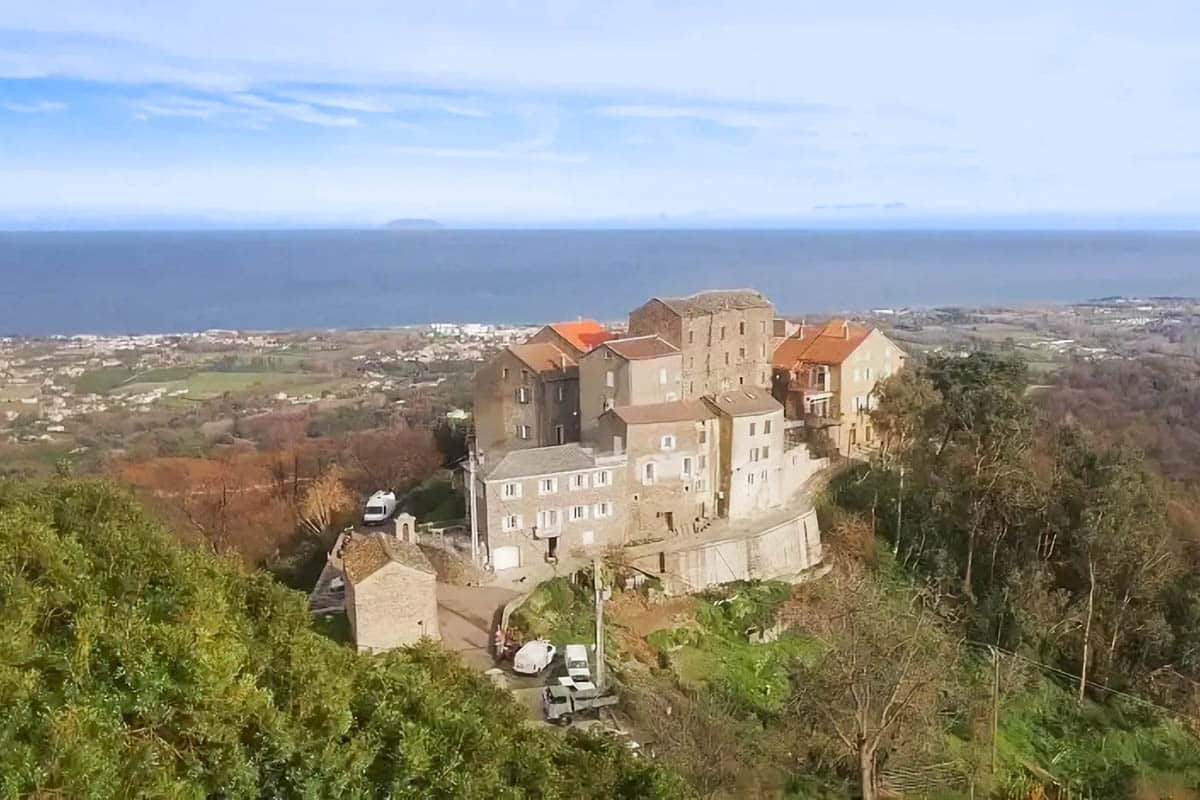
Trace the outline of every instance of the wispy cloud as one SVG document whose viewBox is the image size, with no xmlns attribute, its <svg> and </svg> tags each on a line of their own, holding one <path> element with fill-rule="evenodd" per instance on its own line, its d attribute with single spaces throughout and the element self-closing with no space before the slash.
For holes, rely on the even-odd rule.
<svg viewBox="0 0 1200 800">
<path fill-rule="evenodd" d="M 560 163 L 582 163 L 588 160 L 586 155 L 533 150 L 525 150 L 515 147 L 475 148 L 431 147 L 421 146 L 399 146 L 391 149 L 395 154 L 446 159 L 517 161 Z"/>
<path fill-rule="evenodd" d="M 413 110 L 436 111 L 453 116 L 476 118 L 489 117 L 489 112 L 475 104 L 433 94 L 399 93 L 365 93 L 341 90 L 303 89 L 287 89 L 277 92 L 280 96 L 314 106 L 363 113 L 394 113 Z"/>
<path fill-rule="evenodd" d="M 247 93 L 238 93 L 225 98 L 200 97 L 188 95 L 151 96 L 135 102 L 135 117 L 145 120 L 154 117 L 168 117 L 187 118 L 261 129 L 273 121 L 285 120 L 327 127 L 353 127 L 359 123 L 355 117 L 330 114 L 303 103 L 277 101 Z"/>
<path fill-rule="evenodd" d="M 63 111 L 67 109 L 67 104 L 59 101 L 42 100 L 26 103 L 7 103 L 3 104 L 3 108 L 13 113 L 28 114 L 40 114 L 55 113 Z"/>
<path fill-rule="evenodd" d="M 596 110 L 602 115 L 613 118 L 652 120 L 683 120 L 704 122 L 728 128 L 751 130 L 793 130 L 799 127 L 812 124 L 814 116 L 831 111 L 832 107 L 815 104 L 797 107 L 785 110 L 768 110 L 734 106 L 637 104 L 603 106 Z"/>
</svg>

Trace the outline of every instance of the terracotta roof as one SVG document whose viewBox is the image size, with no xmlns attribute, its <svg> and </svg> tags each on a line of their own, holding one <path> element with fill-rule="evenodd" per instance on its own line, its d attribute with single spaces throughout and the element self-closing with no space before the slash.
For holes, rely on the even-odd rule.
<svg viewBox="0 0 1200 800">
<path fill-rule="evenodd" d="M 721 412 L 733 417 L 767 413 L 782 410 L 782 406 L 766 390 L 738 388 L 727 392 L 719 393 L 708 399 L 710 403 L 717 407 Z"/>
<path fill-rule="evenodd" d="M 353 583 L 360 583 L 390 562 L 400 563 L 408 567 L 433 574 L 435 571 L 428 559 L 417 545 L 399 540 L 395 536 L 379 532 L 367 534 L 357 534 L 350 536 L 343 546 L 341 556 L 346 577 Z"/>
<path fill-rule="evenodd" d="M 610 410 L 628 425 L 676 422 L 692 420 L 699 421 L 714 418 L 716 414 L 701 400 L 681 400 L 670 402 L 617 407 Z"/>
<path fill-rule="evenodd" d="M 656 335 L 649 335 L 622 339 L 616 339 L 606 342 L 605 346 L 623 358 L 631 360 L 654 358 L 679 353 L 678 348 Z"/>
<path fill-rule="evenodd" d="M 572 322 L 562 322 L 552 323 L 548 326 L 560 336 L 582 352 L 586 353 L 603 342 L 615 338 L 615 334 L 607 330 L 598 322 L 594 320 L 580 320 Z"/>
<path fill-rule="evenodd" d="M 507 348 L 520 360 L 536 372 L 540 373 L 553 372 L 565 372 L 577 367 L 576 361 L 568 354 L 551 344 L 539 342 L 511 345 Z"/>
<path fill-rule="evenodd" d="M 785 340 L 776 348 L 773 359 L 774 365 L 787 368 L 798 362 L 829 364 L 839 364 L 849 357 L 871 333 L 873 329 L 840 319 L 834 319 L 822 326 L 804 325 L 802 331 L 805 336 L 796 335 Z"/>
<path fill-rule="evenodd" d="M 666 305 L 678 314 L 685 317 L 731 309 L 772 308 L 770 301 L 760 293 L 751 289 L 734 289 L 732 290 L 707 290 L 683 297 L 668 298 L 664 297 L 655 298 Z"/>
<path fill-rule="evenodd" d="M 551 474 L 589 469 L 595 466 L 595 460 L 590 451 L 575 443 L 563 445 L 517 450 L 507 453 L 489 469 L 485 472 L 485 479 L 490 481 Z"/>
</svg>

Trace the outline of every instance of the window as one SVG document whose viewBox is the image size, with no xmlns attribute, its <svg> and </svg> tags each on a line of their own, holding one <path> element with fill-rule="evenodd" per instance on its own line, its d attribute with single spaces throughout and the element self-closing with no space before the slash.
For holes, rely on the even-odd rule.
<svg viewBox="0 0 1200 800">
<path fill-rule="evenodd" d="M 528 381 L 529 374 L 526 369 L 521 369 L 521 378 L 522 382 Z"/>
<path fill-rule="evenodd" d="M 611 360 L 613 356 L 612 351 L 606 348 L 604 352 L 604 356 L 605 360 Z"/>
<path fill-rule="evenodd" d="M 705 358 L 705 367 L 707 370 L 710 366 L 711 362 L 711 355 L 706 353 Z"/>
<path fill-rule="evenodd" d="M 744 385 L 744 376 L 739 376 L 738 380 L 738 384 L 740 385 Z"/>
<path fill-rule="evenodd" d="M 765 483 L 767 479 L 767 473 L 765 470 L 760 473 L 760 480 Z"/>
<path fill-rule="evenodd" d="M 867 407 L 865 395 L 857 395 L 855 398 L 855 407 L 856 411 L 861 411 L 866 410 Z"/>
<path fill-rule="evenodd" d="M 755 447 L 750 450 L 749 457 L 749 462 L 757 462 L 759 459 L 760 452 L 759 448 Z"/>
<path fill-rule="evenodd" d="M 660 385 L 666 385 L 668 381 L 668 370 L 664 367 L 659 369 L 659 381 Z"/>
<path fill-rule="evenodd" d="M 559 516 L 557 508 L 548 510 L 543 510 L 538 512 L 538 528 L 545 531 L 554 531 L 559 529 Z"/>
<path fill-rule="evenodd" d="M 516 427 L 516 433 L 518 438 L 525 440 L 531 439 L 531 430 L 529 425 L 523 424 L 518 424 Z"/>
<path fill-rule="evenodd" d="M 614 406 L 614 402 L 612 398 L 605 398 L 603 401 L 603 410 L 606 411 L 611 410 Z"/>
<path fill-rule="evenodd" d="M 606 386 L 610 388 L 615 387 L 615 374 L 613 370 L 608 370 L 606 373 Z"/>
<path fill-rule="evenodd" d="M 739 347 L 739 359 L 744 360 L 746 356 L 746 351 L 745 347 Z"/>
<path fill-rule="evenodd" d="M 587 519 L 587 507 L 584 505 L 571 506 L 570 515 L 571 521 L 579 521 Z"/>
<path fill-rule="evenodd" d="M 706 488 L 706 484 L 704 478 L 699 478 L 696 482 L 695 487 L 696 492 L 703 492 Z"/>
<path fill-rule="evenodd" d="M 690 396 L 695 394 L 694 382 L 689 382 L 689 392 Z"/>
<path fill-rule="evenodd" d="M 544 478 L 539 483 L 539 494 L 543 495 L 556 493 L 558 489 L 558 478 Z"/>
<path fill-rule="evenodd" d="M 706 444 L 707 440 L 707 429 L 702 426 L 698 433 L 698 444 Z"/>
<path fill-rule="evenodd" d="M 516 482 L 511 482 L 503 484 L 502 496 L 507 499 L 518 498 L 522 496 L 521 488 L 521 484 Z"/>
<path fill-rule="evenodd" d="M 772 423 L 770 419 L 768 419 L 763 422 L 763 434 L 771 434 Z"/>
<path fill-rule="evenodd" d="M 755 481 L 755 477 L 754 473 L 750 472 L 747 475 L 747 485 L 753 485 Z"/>
<path fill-rule="evenodd" d="M 648 463 L 644 465 L 643 474 L 643 483 L 648 484 L 653 484 L 655 479 L 655 467 L 654 463 Z"/>
<path fill-rule="evenodd" d="M 571 476 L 570 486 L 570 490 L 575 491 L 587 488 L 587 473 L 578 473 Z"/>
<path fill-rule="evenodd" d="M 606 470 L 594 472 L 593 477 L 594 486 L 603 487 L 610 485 L 610 472 Z"/>
<path fill-rule="evenodd" d="M 745 335 L 745 323 L 746 322 L 743 321 L 739 322 L 739 335 Z"/>
<path fill-rule="evenodd" d="M 865 371 L 865 379 L 870 382 L 872 375 L 871 368 L 866 366 Z"/>
<path fill-rule="evenodd" d="M 700 470 L 705 470 L 707 466 L 707 458 L 705 454 L 698 455 L 698 466 Z"/>
<path fill-rule="evenodd" d="M 689 330 L 688 335 L 688 345 L 694 344 L 695 340 L 695 330 Z"/>
<path fill-rule="evenodd" d="M 520 403 L 529 403 L 531 399 L 531 392 L 529 388 L 530 387 L 522 386 L 517 389 L 517 398 Z"/>
<path fill-rule="evenodd" d="M 765 358 L 766 354 L 766 346 L 765 342 L 760 344 L 760 356 Z"/>
<path fill-rule="evenodd" d="M 661 438 L 660 447 L 663 451 L 673 450 L 675 446 L 675 437 L 672 435 L 666 435 Z"/>
<path fill-rule="evenodd" d="M 502 516 L 501 525 L 503 531 L 514 531 L 520 529 L 522 526 L 522 517 L 519 515 L 508 515 L 503 517 Z"/>
<path fill-rule="evenodd" d="M 763 446 L 761 449 L 761 457 L 765 460 L 769 458 L 769 446 Z"/>
<path fill-rule="evenodd" d="M 593 517 L 596 519 L 602 519 L 610 517 L 612 514 L 612 505 L 608 502 L 599 502 L 594 505 L 593 510 Z"/>
<path fill-rule="evenodd" d="M 556 396 L 557 402 L 561 403 L 565 401 L 565 384 L 561 383 L 557 384 Z"/>
<path fill-rule="evenodd" d="M 749 435 L 753 437 L 756 433 L 756 422 L 749 422 Z"/>
<path fill-rule="evenodd" d="M 584 530 L 581 535 L 581 544 L 584 546 L 589 546 L 594 544 L 594 530 Z"/>
<path fill-rule="evenodd" d="M 692 458 L 688 457 L 683 457 L 682 463 L 681 476 L 686 478 L 691 475 Z"/>
<path fill-rule="evenodd" d="M 727 367 L 730 363 L 730 354 L 727 350 L 724 354 L 724 363 Z"/>
<path fill-rule="evenodd" d="M 555 438 L 557 446 L 565 444 L 565 431 L 564 426 L 560 424 L 555 426 Z"/>
<path fill-rule="evenodd" d="M 694 368 L 695 364 L 695 361 L 694 356 L 689 356 L 689 361 L 688 365 L 690 369 Z"/>
<path fill-rule="evenodd" d="M 506 381 L 509 377 L 509 369 L 506 367 L 501 369 L 502 375 L 502 379 Z"/>
</svg>

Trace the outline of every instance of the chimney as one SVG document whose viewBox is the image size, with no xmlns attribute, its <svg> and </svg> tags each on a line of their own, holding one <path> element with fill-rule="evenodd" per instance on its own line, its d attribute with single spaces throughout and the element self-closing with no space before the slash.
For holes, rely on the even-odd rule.
<svg viewBox="0 0 1200 800">
<path fill-rule="evenodd" d="M 844 319 L 842 328 L 843 330 L 843 338 L 848 340 L 849 336 L 849 325 L 847 320 Z"/>
<path fill-rule="evenodd" d="M 805 319 L 802 319 L 800 324 L 799 331 L 799 337 L 797 338 L 803 339 L 805 335 L 806 321 Z"/>
</svg>

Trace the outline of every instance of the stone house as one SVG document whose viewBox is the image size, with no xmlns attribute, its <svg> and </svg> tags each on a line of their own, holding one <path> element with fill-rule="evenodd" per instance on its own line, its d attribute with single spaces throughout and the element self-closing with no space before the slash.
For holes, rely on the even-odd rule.
<svg viewBox="0 0 1200 800">
<path fill-rule="evenodd" d="M 685 297 L 652 299 L 629 314 L 629 336 L 658 335 L 681 351 L 681 398 L 688 399 L 710 395 L 744 386 L 768 389 L 771 384 L 771 354 L 774 332 L 774 310 L 771 302 L 758 292 L 747 289 L 706 291 Z"/>
<path fill-rule="evenodd" d="M 481 367 L 474 376 L 474 409 L 477 449 L 482 453 L 499 455 L 510 450 L 551 446 L 580 441 L 578 364 L 572 356 L 550 343 L 537 342 L 509 346 L 500 351 Z"/>
<path fill-rule="evenodd" d="M 719 394 L 705 400 L 720 417 L 720 475 L 719 514 L 732 520 L 748 519 L 780 508 L 785 500 L 784 417 L 782 406 L 765 390 L 742 388 Z"/>
<path fill-rule="evenodd" d="M 575 551 L 582 553 L 625 542 L 626 510 L 626 466 L 624 456 L 600 455 L 576 444 L 507 452 L 499 460 L 484 464 L 477 477 L 477 520 L 481 541 L 485 543 L 492 569 L 501 571 L 565 556 Z"/>
<path fill-rule="evenodd" d="M 838 319 L 819 326 L 802 325 L 776 348 L 773 359 L 773 394 L 784 406 L 787 419 L 804 420 L 805 425 L 827 430 L 839 451 L 848 453 L 855 447 L 870 447 L 876 445 L 869 412 L 875 405 L 874 395 L 877 384 L 904 366 L 908 356 L 880 331 Z"/>
<path fill-rule="evenodd" d="M 368 534 L 354 534 L 342 538 L 338 554 L 345 583 L 345 608 L 357 648 L 362 652 L 380 652 L 413 643 L 424 637 L 440 639 L 437 609 L 435 569 L 417 545 L 382 531 Z"/>
<path fill-rule="evenodd" d="M 610 443 L 614 451 L 624 450 L 627 458 L 628 506 L 628 535 L 631 540 L 642 540 L 695 532 L 717 514 L 718 437 L 717 416 L 704 402 L 695 400 L 678 400 L 673 402 L 615 407 L 601 416 L 597 441 Z"/>
<path fill-rule="evenodd" d="M 581 358 L 579 362 L 581 437 L 584 442 L 592 442 L 601 416 L 606 411 L 615 407 L 671 402 L 681 398 L 681 356 L 678 348 L 656 335 L 612 340 L 603 343 Z M 607 443 L 600 443 L 601 449 L 607 449 Z"/>
<path fill-rule="evenodd" d="M 615 334 L 609 331 L 596 320 L 579 320 L 572 322 L 560 322 L 547 324 L 526 340 L 529 343 L 548 343 L 572 356 L 576 361 L 596 347 L 606 341 L 616 338 Z"/>
</svg>

